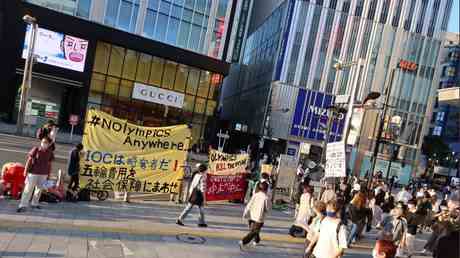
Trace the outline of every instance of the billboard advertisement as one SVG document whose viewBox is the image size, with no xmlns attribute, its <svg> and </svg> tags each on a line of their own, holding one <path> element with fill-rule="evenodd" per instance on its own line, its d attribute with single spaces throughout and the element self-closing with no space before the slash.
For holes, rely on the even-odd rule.
<svg viewBox="0 0 460 258">
<path fill-rule="evenodd" d="M 80 72 L 84 71 L 85 62 L 87 53 L 88 44 L 87 40 L 42 28 L 38 28 L 34 52 L 37 57 L 37 62 L 71 70 Z M 26 32 L 22 55 L 22 58 L 26 59 L 27 57 L 31 36 L 32 25 L 27 25 Z"/>
<path fill-rule="evenodd" d="M 290 136 L 295 137 L 312 140 L 320 141 L 324 140 L 327 128 L 328 117 L 333 113 L 327 108 L 334 104 L 335 96 L 333 95 L 307 89 L 299 89 L 290 130 Z M 343 114 L 333 121 L 331 128 L 329 142 L 341 141 L 341 139 L 345 121 L 345 117 Z"/>
</svg>

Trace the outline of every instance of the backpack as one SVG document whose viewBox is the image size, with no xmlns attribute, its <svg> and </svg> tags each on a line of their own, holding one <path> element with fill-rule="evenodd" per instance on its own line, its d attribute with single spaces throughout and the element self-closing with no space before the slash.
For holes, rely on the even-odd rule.
<svg viewBox="0 0 460 258">
<path fill-rule="evenodd" d="M 78 201 L 90 201 L 91 197 L 90 199 L 90 193 L 91 193 L 89 189 L 83 189 L 79 191 L 78 196 Z"/>
<path fill-rule="evenodd" d="M 60 201 L 58 197 L 54 194 L 50 192 L 43 192 L 40 197 L 40 202 L 54 203 L 58 203 Z"/>
</svg>

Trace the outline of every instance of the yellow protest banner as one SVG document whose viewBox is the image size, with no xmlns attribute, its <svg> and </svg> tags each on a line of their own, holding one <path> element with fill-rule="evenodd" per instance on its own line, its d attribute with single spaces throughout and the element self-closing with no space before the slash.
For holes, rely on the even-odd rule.
<svg viewBox="0 0 460 258">
<path fill-rule="evenodd" d="M 187 125 L 182 125 L 156 128 L 139 126 L 120 119 L 98 110 L 90 109 L 87 114 L 83 143 L 85 153 L 81 161 L 81 169 L 80 176 L 84 187 L 92 190 L 140 192 L 149 193 L 178 193 L 180 188 L 179 180 L 183 175 L 183 168 L 186 158 L 191 132 Z"/>
<path fill-rule="evenodd" d="M 246 167 L 249 161 L 249 154 L 229 154 L 217 151 L 218 150 L 211 150 L 209 156 L 209 168 L 208 173 L 216 175 L 232 175 L 242 173 L 246 173 Z"/>
</svg>

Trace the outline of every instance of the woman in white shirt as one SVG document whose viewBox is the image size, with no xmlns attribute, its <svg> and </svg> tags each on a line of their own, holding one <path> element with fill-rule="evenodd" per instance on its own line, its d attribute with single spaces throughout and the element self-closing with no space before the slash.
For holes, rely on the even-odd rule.
<svg viewBox="0 0 460 258">
<path fill-rule="evenodd" d="M 207 169 L 206 165 L 200 163 L 197 173 L 193 177 L 191 185 L 189 189 L 189 200 L 187 205 L 181 214 L 176 223 L 181 226 L 184 226 L 183 221 L 187 216 L 195 204 L 199 209 L 199 222 L 198 227 L 207 227 L 207 224 L 205 222 L 203 205 L 205 202 L 206 185 L 206 181 L 205 172 Z"/>
<path fill-rule="evenodd" d="M 310 219 L 314 214 L 313 205 L 314 207 L 315 200 L 313 194 L 313 190 L 310 186 L 306 185 L 304 187 L 304 193 L 301 195 L 300 200 L 299 210 L 297 216 L 296 215 L 295 226 L 298 226 L 304 228 L 302 229 L 308 230 L 308 223 Z"/>
</svg>

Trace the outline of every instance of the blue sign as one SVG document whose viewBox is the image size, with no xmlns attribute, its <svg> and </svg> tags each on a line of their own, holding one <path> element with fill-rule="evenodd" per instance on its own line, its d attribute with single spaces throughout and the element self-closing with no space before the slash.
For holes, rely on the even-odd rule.
<svg viewBox="0 0 460 258">
<path fill-rule="evenodd" d="M 295 156 L 296 154 L 296 149 L 292 148 L 288 148 L 287 151 L 287 155 L 291 156 Z"/>
<path fill-rule="evenodd" d="M 320 141 L 324 140 L 327 127 L 328 117 L 333 113 L 327 108 L 334 104 L 335 96 L 321 92 L 304 89 L 299 89 L 297 100 L 292 123 L 290 135 L 296 137 Z M 332 124 L 329 138 L 329 142 L 333 142 L 341 140 L 345 120 L 343 115 L 334 120 Z"/>
</svg>

